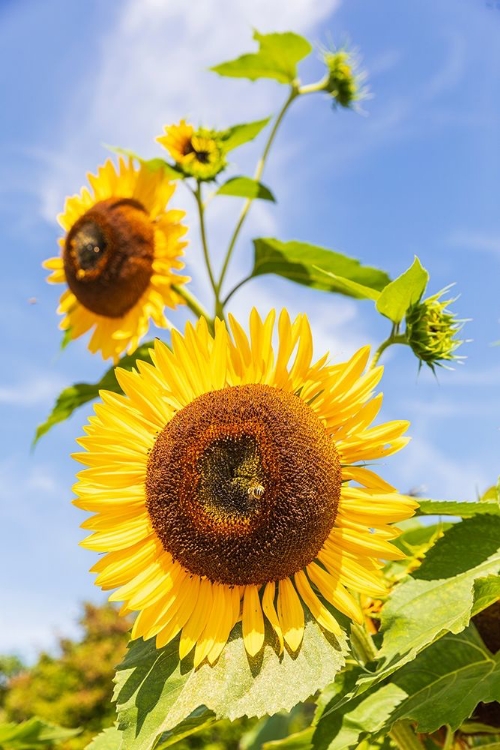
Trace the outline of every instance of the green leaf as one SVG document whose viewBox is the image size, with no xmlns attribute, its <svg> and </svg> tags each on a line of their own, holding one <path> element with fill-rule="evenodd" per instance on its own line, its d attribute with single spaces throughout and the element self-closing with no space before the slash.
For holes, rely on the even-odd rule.
<svg viewBox="0 0 500 750">
<path fill-rule="evenodd" d="M 0 723 L 0 748 L 5 748 L 5 750 L 32 750 L 52 746 L 54 742 L 65 740 L 77 735 L 82 731 L 79 729 L 67 729 L 51 723 L 37 717 L 34 717 L 26 721 L 19 724 L 13 723 Z"/>
<path fill-rule="evenodd" d="M 421 653 L 415 659 L 393 675 L 389 684 L 378 686 L 339 707 L 332 704 L 326 708 L 319 720 L 313 736 L 313 749 L 341 750 L 357 745 L 362 738 L 381 731 L 388 732 L 396 721 L 407 720 L 417 722 L 419 733 L 433 732 L 447 723 L 454 731 L 470 716 L 479 702 L 490 702 L 498 699 L 500 692 L 500 654 L 495 657 L 487 650 L 477 633 L 476 629 L 471 625 L 459 635 L 448 634 Z"/>
<path fill-rule="evenodd" d="M 403 320 L 409 307 L 418 302 L 426 288 L 429 278 L 428 270 L 424 269 L 416 255 L 412 266 L 396 279 L 385 286 L 376 303 L 376 309 L 383 315 L 392 321 L 397 324 Z"/>
<path fill-rule="evenodd" d="M 122 734 L 117 727 L 111 727 L 104 730 L 99 734 L 86 746 L 85 750 L 120 750 L 123 738 Z"/>
<path fill-rule="evenodd" d="M 155 746 L 155 750 L 163 750 L 176 744 L 183 739 L 207 728 L 216 721 L 215 716 L 203 706 L 201 706 L 190 714 L 190 716 L 183 720 L 172 729 L 163 733 Z"/>
<path fill-rule="evenodd" d="M 209 69 L 222 76 L 248 78 L 252 81 L 261 78 L 270 78 L 285 84 L 290 84 L 297 78 L 297 63 L 309 55 L 312 50 L 312 46 L 305 38 L 292 32 L 263 34 L 254 31 L 253 38 L 259 43 L 259 52 L 246 54 L 234 60 L 219 64 Z"/>
<path fill-rule="evenodd" d="M 477 614 L 488 607 L 492 604 L 500 599 L 500 576 L 495 575 L 477 579 L 474 585 L 474 603 L 471 615 Z"/>
<path fill-rule="evenodd" d="M 269 189 L 261 183 L 249 177 L 242 176 L 231 178 L 218 189 L 216 194 L 221 195 L 240 197 L 255 199 L 261 199 L 275 202 L 275 198 Z"/>
<path fill-rule="evenodd" d="M 283 242 L 272 238 L 259 238 L 254 241 L 254 265 L 252 277 L 273 273 L 301 284 L 326 291 L 335 292 L 358 298 L 376 299 L 380 290 L 389 282 L 389 277 L 382 271 L 368 266 L 364 266 L 356 259 L 324 248 L 296 241 Z"/>
<path fill-rule="evenodd" d="M 156 171 L 162 169 L 167 177 L 172 180 L 182 179 L 183 173 L 163 159 L 159 158 L 145 159 L 141 157 L 135 152 L 133 150 L 104 144 L 105 148 L 117 154 L 129 157 L 138 161 L 152 171 Z"/>
<path fill-rule="evenodd" d="M 462 502 L 450 501 L 428 500 L 419 500 L 419 506 L 418 513 L 425 515 L 448 515 L 466 518 L 484 514 L 500 515 L 500 504 L 495 501 L 487 500 L 475 502 Z"/>
<path fill-rule="evenodd" d="M 119 393 L 123 392 L 118 383 L 115 373 L 115 365 L 108 369 L 100 380 L 94 384 L 82 383 L 77 383 L 63 390 L 58 397 L 52 411 L 46 421 L 38 426 L 35 435 L 33 445 L 56 424 L 69 418 L 77 408 L 98 397 L 100 389 Z M 149 351 L 153 346 L 154 342 L 150 341 L 137 348 L 132 354 L 123 356 L 116 366 L 129 370 L 133 369 L 138 359 L 151 363 Z"/>
<path fill-rule="evenodd" d="M 254 658 L 249 658 L 245 651 L 240 624 L 234 628 L 229 641 L 215 665 L 204 664 L 196 670 L 192 670 L 192 657 L 180 663 L 178 657 L 178 637 L 164 648 L 157 650 L 153 638 L 146 642 L 140 639 L 132 642 L 127 655 L 117 674 L 115 696 L 117 702 L 120 728 L 124 733 L 124 742 L 128 750 L 148 750 L 159 735 L 167 731 L 172 731 L 187 717 L 197 717 L 202 722 L 212 717 L 234 719 L 244 715 L 259 716 L 289 709 L 329 683 L 344 664 L 345 642 L 340 643 L 323 632 L 315 622 L 307 620 L 302 647 L 293 657 L 286 651 L 281 657 L 277 655 L 270 634 L 261 653 Z"/>
<path fill-rule="evenodd" d="M 269 117 L 262 120 L 239 124 L 233 126 L 223 133 L 222 138 L 224 145 L 224 150 L 228 152 L 242 145 L 255 139 L 270 121 L 271 117 Z"/>
<path fill-rule="evenodd" d="M 459 633 L 468 625 L 474 605 L 475 581 L 488 576 L 496 576 L 500 570 L 500 518 L 494 517 L 477 516 L 452 525 L 428 552 L 421 566 L 404 582 L 396 587 L 382 610 L 383 645 L 379 655 L 382 661 L 375 674 L 361 677 L 359 683 L 362 689 L 385 678 L 414 658 L 418 653 L 448 632 Z"/>
</svg>

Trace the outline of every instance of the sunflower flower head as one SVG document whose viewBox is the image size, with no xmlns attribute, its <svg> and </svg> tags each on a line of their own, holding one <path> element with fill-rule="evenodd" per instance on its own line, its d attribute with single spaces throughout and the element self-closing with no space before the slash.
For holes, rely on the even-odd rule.
<svg viewBox="0 0 500 750">
<path fill-rule="evenodd" d="M 209 181 L 214 179 L 220 172 L 224 170 L 227 164 L 221 135 L 216 131 L 200 128 L 196 130 L 183 119 L 178 125 L 169 125 L 164 128 L 165 134 L 155 138 L 169 153 L 174 160 L 177 167 L 186 177 L 193 177 L 202 181 Z"/>
<path fill-rule="evenodd" d="M 85 451 L 74 456 L 87 467 L 78 476 L 76 506 L 94 514 L 82 524 L 92 532 L 82 545 L 104 554 L 92 568 L 102 589 L 116 589 L 110 599 L 124 602 L 123 612 L 137 611 L 132 637 L 155 638 L 158 649 L 178 636 L 181 660 L 194 649 L 194 666 L 217 660 L 237 622 L 241 620 L 245 650 L 254 657 L 264 646 L 266 621 L 273 630 L 280 650 L 298 651 L 302 644 L 306 609 L 323 629 L 340 636 L 336 611 L 360 623 L 364 620 L 357 594 L 378 597 L 385 594 L 380 561 L 405 557 L 390 541 L 398 532 L 389 524 L 412 516 L 416 505 L 363 464 L 399 451 L 407 441 L 405 420 L 370 426 L 381 406 L 381 396 L 372 396 L 383 372 L 381 367 L 365 372 L 370 351 L 365 346 L 347 362 L 329 366 L 325 357 L 313 363 L 311 331 L 305 315 L 293 321 L 283 310 L 276 325 L 274 311 L 263 321 L 254 309 L 250 318 L 250 336 L 231 315 L 229 327 L 219 320 L 211 336 L 204 318 L 181 334 L 173 330 L 171 348 L 156 340 L 151 364 L 138 362 L 138 371 L 116 370 L 123 395 L 101 391 L 102 400 L 79 442 Z"/>
<path fill-rule="evenodd" d="M 131 162 L 120 159 L 117 167 L 110 159 L 98 169 L 97 175 L 88 174 L 90 189 L 83 188 L 80 194 L 67 199 L 63 213 L 57 218 L 66 235 L 60 240 L 61 255 L 47 260 L 43 265 L 51 271 L 48 282 L 65 284 L 66 288 L 61 297 L 58 312 L 64 316 L 60 326 L 72 340 L 93 329 L 88 349 L 95 353 L 100 351 L 103 357 L 117 360 L 124 351 L 133 351 L 147 331 L 151 318 L 157 326 L 166 327 L 168 322 L 164 314 L 165 306 L 173 308 L 184 301 L 173 288 L 190 280 L 174 273 L 185 265 L 180 260 L 186 243 L 181 240 L 187 229 L 180 223 L 184 212 L 166 207 L 175 189 L 160 169 L 153 171 L 143 164 L 137 168 Z"/>
<path fill-rule="evenodd" d="M 327 69 L 327 75 L 324 90 L 328 92 L 332 98 L 334 105 L 339 105 L 345 108 L 353 108 L 357 102 L 367 96 L 367 89 L 362 85 L 366 75 L 358 70 L 359 65 L 356 55 L 344 48 L 332 51 L 326 49 L 323 53 L 323 61 Z"/>
<path fill-rule="evenodd" d="M 465 321 L 456 319 L 456 314 L 447 307 L 455 301 L 455 299 L 441 300 L 442 295 L 448 291 L 449 287 L 436 294 L 415 304 L 407 311 L 406 320 L 407 339 L 413 351 L 420 361 L 420 366 L 425 363 L 434 370 L 435 366 L 447 366 L 443 363 L 464 359 L 455 354 L 456 350 L 464 341 L 457 339 L 457 335 L 461 330 Z"/>
</svg>

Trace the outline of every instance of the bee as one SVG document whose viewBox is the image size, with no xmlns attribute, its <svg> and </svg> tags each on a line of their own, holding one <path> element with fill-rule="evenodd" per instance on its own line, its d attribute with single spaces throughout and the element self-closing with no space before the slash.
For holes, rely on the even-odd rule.
<svg viewBox="0 0 500 750">
<path fill-rule="evenodd" d="M 256 499 L 260 499 L 263 496 L 264 492 L 264 488 L 261 484 L 255 483 L 253 483 L 248 489 L 248 495 Z"/>
</svg>

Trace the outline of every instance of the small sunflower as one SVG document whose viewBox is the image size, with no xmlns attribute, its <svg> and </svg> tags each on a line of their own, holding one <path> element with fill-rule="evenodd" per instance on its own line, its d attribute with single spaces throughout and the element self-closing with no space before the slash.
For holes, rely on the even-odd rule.
<svg viewBox="0 0 500 750">
<path fill-rule="evenodd" d="M 188 124 L 182 119 L 178 125 L 164 126 L 165 134 L 155 139 L 169 152 L 178 167 L 186 176 L 193 177 L 203 181 L 214 179 L 226 166 L 225 154 L 221 138 L 217 132 L 202 128 L 195 131 L 192 125 Z"/>
<path fill-rule="evenodd" d="M 181 238 L 187 230 L 180 222 L 185 212 L 164 209 L 175 189 L 161 169 L 153 171 L 142 165 L 136 169 L 131 162 L 120 159 L 117 168 L 110 159 L 98 169 L 97 175 L 88 174 L 91 191 L 84 187 L 80 194 L 67 199 L 64 211 L 57 219 L 67 234 L 60 240 L 61 256 L 48 259 L 43 265 L 52 272 L 47 281 L 53 283 L 64 283 L 69 287 L 61 296 L 58 312 L 65 316 L 60 325 L 73 340 L 94 327 L 88 348 L 94 353 L 100 350 L 104 359 L 111 357 L 116 361 L 124 351 L 133 351 L 148 329 L 150 317 L 159 328 L 168 326 L 164 313 L 164 306 L 173 308 L 184 301 L 171 287 L 190 280 L 174 273 L 184 265 L 179 259 L 186 244 Z"/>
<path fill-rule="evenodd" d="M 138 362 L 138 372 L 115 371 L 125 395 L 105 392 L 79 443 L 86 451 L 74 457 L 89 467 L 78 474 L 76 506 L 94 513 L 82 526 L 93 531 L 82 546 L 106 554 L 92 567 L 102 589 L 115 589 L 110 600 L 126 602 L 121 612 L 138 611 L 131 636 L 156 639 L 158 649 L 180 634 L 180 658 L 194 650 L 194 664 L 216 661 L 237 621 L 241 619 L 245 650 L 253 656 L 263 647 L 265 618 L 275 632 L 280 649 L 298 650 L 304 633 L 304 606 L 324 629 L 338 635 L 341 629 L 325 601 L 358 623 L 364 620 L 356 593 L 376 597 L 384 594 L 380 560 L 405 557 L 390 541 L 398 532 L 387 524 L 412 516 L 417 503 L 400 494 L 363 464 L 394 453 L 406 444 L 407 421 L 395 421 L 370 428 L 381 406 L 381 395 L 371 397 L 383 371 L 380 367 L 364 373 L 370 352 L 366 346 L 344 364 L 327 365 L 327 356 L 312 364 L 312 336 L 306 316 L 300 316 L 292 323 L 286 310 L 279 317 L 277 347 L 273 351 L 274 311 L 263 322 L 254 309 L 250 318 L 250 337 L 230 315 L 230 330 L 219 320 L 212 338 L 203 319 L 186 327 L 185 335 L 172 331 L 172 350 L 158 340 L 151 354 L 154 365 Z"/>
</svg>

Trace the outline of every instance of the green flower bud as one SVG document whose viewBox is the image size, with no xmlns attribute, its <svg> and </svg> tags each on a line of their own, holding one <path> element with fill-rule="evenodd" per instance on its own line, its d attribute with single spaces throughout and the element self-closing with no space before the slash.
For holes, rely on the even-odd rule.
<svg viewBox="0 0 500 750">
<path fill-rule="evenodd" d="M 357 73 L 358 63 L 355 56 L 344 48 L 336 51 L 325 51 L 323 54 L 323 60 L 327 68 L 327 76 L 324 88 L 332 97 L 336 103 L 343 107 L 348 108 L 352 107 L 355 103 L 366 96 L 366 89 L 361 85 L 365 77 L 364 73 Z"/>
<path fill-rule="evenodd" d="M 410 307 L 406 315 L 406 333 L 408 342 L 413 351 L 420 361 L 420 367 L 424 362 L 433 370 L 436 365 L 447 367 L 443 363 L 447 361 L 457 361 L 464 358 L 455 355 L 455 350 L 464 342 L 455 338 L 462 328 L 465 321 L 456 319 L 456 315 L 447 308 L 455 299 L 440 300 L 441 296 L 450 288 L 448 287 L 437 294 L 417 303 Z"/>
</svg>

